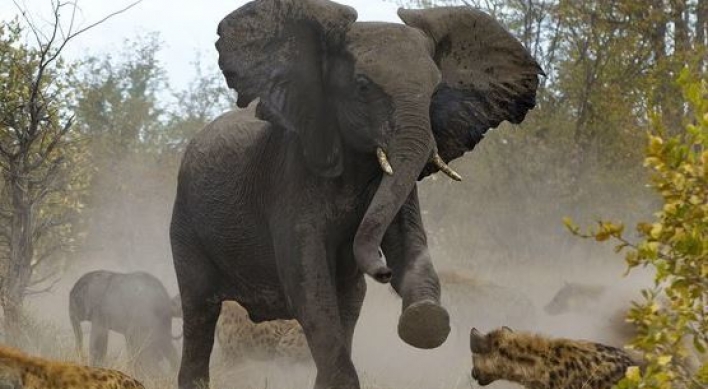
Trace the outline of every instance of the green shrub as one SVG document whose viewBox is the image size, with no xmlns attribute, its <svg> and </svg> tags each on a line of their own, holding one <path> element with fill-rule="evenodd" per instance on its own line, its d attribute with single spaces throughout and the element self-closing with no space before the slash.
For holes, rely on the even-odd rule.
<svg viewBox="0 0 708 389">
<path fill-rule="evenodd" d="M 646 369 L 631 368 L 617 387 L 622 389 L 649 388 L 665 389 L 674 388 L 708 388 L 708 356 L 705 351 L 708 344 L 708 83 L 704 80 L 692 78 L 688 71 L 684 71 L 679 79 L 692 120 L 685 125 L 685 131 L 677 136 L 668 137 L 658 117 L 653 118 L 644 165 L 650 169 L 650 185 L 659 196 L 663 205 L 654 215 L 655 221 L 637 224 L 638 242 L 627 239 L 623 224 L 604 221 L 598 222 L 598 227 L 584 233 L 569 219 L 565 219 L 565 224 L 574 234 L 599 241 L 617 242 L 616 251 L 624 253 L 629 272 L 639 266 L 654 270 L 654 287 L 642 291 L 643 301 L 634 303 L 628 314 L 628 320 L 636 325 L 639 334 L 627 347 L 638 351 L 645 357 Z"/>
</svg>

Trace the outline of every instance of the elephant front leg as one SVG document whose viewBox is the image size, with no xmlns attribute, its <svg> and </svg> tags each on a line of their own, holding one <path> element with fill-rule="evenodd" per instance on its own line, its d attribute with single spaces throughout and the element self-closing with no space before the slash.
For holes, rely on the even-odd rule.
<svg viewBox="0 0 708 389">
<path fill-rule="evenodd" d="M 91 328 L 89 344 L 89 354 L 90 364 L 93 366 L 103 366 L 104 360 L 107 352 L 108 336 L 108 329 L 103 319 L 93 318 L 91 324 Z"/>
<path fill-rule="evenodd" d="M 392 286 L 402 298 L 402 313 L 399 319 L 398 329 L 399 337 L 407 343 L 415 347 L 427 349 L 439 347 L 446 339 L 450 332 L 449 315 L 446 310 L 440 303 L 440 282 L 434 269 L 427 245 L 427 240 L 422 221 L 416 188 L 415 187 L 387 230 L 381 245 L 389 267 L 393 269 Z"/>
<path fill-rule="evenodd" d="M 280 225 L 274 229 L 275 249 L 279 276 L 291 310 L 303 328 L 317 371 L 315 389 L 360 389 L 359 382 L 350 354 L 347 337 L 342 325 L 338 304 L 334 270 L 328 265 L 327 256 L 321 233 L 308 228 L 297 231 L 282 231 L 295 224 L 279 221 Z"/>
<path fill-rule="evenodd" d="M 221 309 L 221 302 L 218 295 L 220 277 L 216 270 L 197 246 L 182 236 L 177 235 L 173 229 L 173 243 L 172 247 L 175 267 L 182 302 L 183 318 L 183 347 L 182 358 L 178 378 L 178 385 L 180 389 L 195 389 L 209 386 L 209 365 L 214 339 L 216 325 Z M 185 240 L 175 239 L 174 235 Z"/>
<path fill-rule="evenodd" d="M 351 250 L 351 245 L 346 245 L 340 252 L 339 256 L 335 259 L 337 266 L 336 272 L 337 276 L 337 295 L 341 321 L 347 346 L 351 356 L 354 331 L 359 318 L 364 299 L 366 294 L 367 286 L 363 273 L 358 269 Z"/>
</svg>

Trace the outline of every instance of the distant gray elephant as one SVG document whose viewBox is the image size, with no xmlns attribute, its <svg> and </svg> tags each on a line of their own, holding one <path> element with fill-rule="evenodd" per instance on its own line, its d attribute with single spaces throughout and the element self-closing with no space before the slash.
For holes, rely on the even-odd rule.
<svg viewBox="0 0 708 389">
<path fill-rule="evenodd" d="M 111 330 L 124 335 L 129 355 L 137 369 L 149 373 L 157 370 L 161 360 L 166 359 L 174 370 L 178 367 L 178 354 L 172 342 L 172 317 L 179 313 L 163 284 L 155 277 L 145 272 L 123 273 L 100 270 L 87 273 L 78 280 L 70 291 L 69 306 L 70 319 L 75 334 L 77 350 L 83 355 L 83 336 L 80 323 L 85 320 L 91 322 L 89 353 L 90 364 L 94 366 L 102 365 L 107 351 L 108 333 Z"/>
<path fill-rule="evenodd" d="M 505 121 L 520 123 L 534 106 L 541 69 L 522 44 L 489 15 L 468 7 L 398 10 L 404 24 L 357 22 L 355 9 L 326 0 L 258 0 L 247 3 L 223 19 L 217 28 L 219 65 L 228 85 L 238 92 L 237 107 L 250 109 L 225 113 L 206 126 L 188 145 L 181 164 L 170 230 L 173 258 L 184 311 L 184 344 L 178 387 L 191 389 L 207 383 L 214 333 L 222 301 L 235 300 L 246 309 L 253 322 L 296 318 L 304 330 L 317 370 L 315 388 L 359 389 L 359 380 L 351 358 L 353 336 L 366 290 L 364 273 L 378 281 L 391 284 L 403 301 L 398 323 L 398 336 L 418 349 L 440 347 L 450 332 L 449 315 L 440 303 L 440 286 L 428 249 L 415 182 L 439 170 L 458 181 L 460 177 L 446 163 L 473 149 L 488 130 Z M 387 261 L 380 258 L 379 246 Z"/>
</svg>

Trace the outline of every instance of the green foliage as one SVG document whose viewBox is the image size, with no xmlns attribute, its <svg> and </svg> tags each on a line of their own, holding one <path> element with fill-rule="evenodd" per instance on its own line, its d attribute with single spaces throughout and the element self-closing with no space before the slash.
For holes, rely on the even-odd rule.
<svg viewBox="0 0 708 389">
<path fill-rule="evenodd" d="M 101 260 L 114 260 L 130 264 L 144 262 L 146 257 L 162 257 L 169 251 L 168 240 L 164 238 L 164 226 L 169 225 L 169 212 L 181 153 L 188 140 L 216 116 L 232 105 L 222 76 L 195 63 L 194 77 L 185 90 L 171 92 L 165 74 L 164 65 L 157 60 L 162 44 L 157 34 L 150 34 L 125 41 L 118 53 L 88 57 L 75 82 L 78 98 L 77 111 L 77 124 L 82 133 L 90 137 L 91 163 L 95 171 L 90 187 L 90 196 L 83 219 L 89 230 L 88 240 L 93 247 L 102 248 Z M 95 253 L 85 259 L 96 261 Z"/>
<path fill-rule="evenodd" d="M 0 179 L 2 191 L 0 203 L 0 260 L 3 264 L 0 277 L 7 278 L 17 271 L 35 280 L 26 279 L 27 285 L 51 278 L 60 268 L 63 254 L 75 248 L 82 235 L 76 220 L 85 200 L 85 191 L 90 173 L 85 164 L 87 152 L 83 139 L 72 131 L 73 115 L 71 108 L 75 96 L 69 82 L 76 67 L 62 60 L 59 50 L 48 45 L 32 46 L 23 41 L 23 29 L 18 21 L 0 22 Z M 29 272 L 19 271 L 26 266 Z"/>
<path fill-rule="evenodd" d="M 195 73 L 194 77 L 186 89 L 175 94 L 177 102 L 174 108 L 169 112 L 162 144 L 171 150 L 179 152 L 183 150 L 189 140 L 202 128 L 218 115 L 227 110 L 236 106 L 235 94 L 226 85 L 220 72 L 209 72 L 204 69 L 202 64 L 197 57 L 193 64 Z"/>
<path fill-rule="evenodd" d="M 689 71 L 684 71 L 680 79 L 685 98 L 693 113 L 693 118 L 685 127 L 685 132 L 675 136 L 668 136 L 659 116 L 654 118 L 653 131 L 648 134 L 645 164 L 651 171 L 650 185 L 662 200 L 661 209 L 655 213 L 655 221 L 648 223 L 638 223 L 639 242 L 632 243 L 625 236 L 623 225 L 604 221 L 599 222 L 597 228 L 584 235 L 568 218 L 565 222 L 574 234 L 602 241 L 613 240 L 617 242 L 616 251 L 626 251 L 625 259 L 629 270 L 639 267 L 648 267 L 654 270 L 655 289 L 643 291 L 644 301 L 634 304 L 627 318 L 637 326 L 639 334 L 629 347 L 642 352 L 647 362 L 646 371 L 640 372 L 637 368 L 629 371 L 626 378 L 618 387 L 623 389 L 638 388 L 708 388 L 708 356 L 705 351 L 708 346 L 708 82 L 690 77 Z"/>
<path fill-rule="evenodd" d="M 160 48 L 160 42 L 156 33 L 131 41 L 126 39 L 122 51 L 115 57 L 111 55 L 87 58 L 82 65 L 82 71 L 75 82 L 78 87 L 78 103 L 76 109 L 81 131 L 90 137 L 93 149 L 102 157 L 122 158 L 141 149 L 154 147 L 155 139 L 159 137 L 163 129 L 161 123 L 165 110 L 158 98 L 160 91 L 167 87 L 165 72 L 157 60 L 156 56 Z"/>
</svg>

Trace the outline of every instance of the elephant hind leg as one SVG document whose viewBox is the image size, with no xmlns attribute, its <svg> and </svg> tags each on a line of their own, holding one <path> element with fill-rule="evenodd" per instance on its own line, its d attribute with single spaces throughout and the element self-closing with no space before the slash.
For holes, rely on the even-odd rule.
<svg viewBox="0 0 708 389">
<path fill-rule="evenodd" d="M 90 364 L 93 366 L 102 366 L 107 352 L 108 338 L 109 331 L 103 320 L 93 320 L 91 324 L 90 340 L 89 345 L 90 351 L 89 349 Z"/>
</svg>

